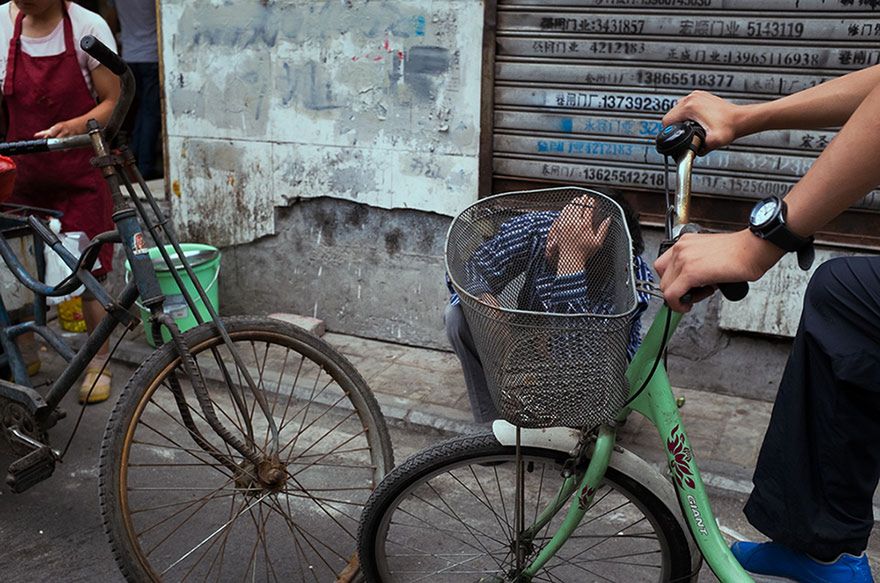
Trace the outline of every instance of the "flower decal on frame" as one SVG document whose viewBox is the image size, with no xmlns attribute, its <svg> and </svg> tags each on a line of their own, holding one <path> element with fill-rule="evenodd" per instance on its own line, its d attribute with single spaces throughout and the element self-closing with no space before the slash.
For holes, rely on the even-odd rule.
<svg viewBox="0 0 880 583">
<path fill-rule="evenodd" d="M 667 441 L 667 448 L 671 457 L 669 464 L 672 475 L 680 488 L 686 485 L 693 490 L 695 485 L 689 465 L 692 459 L 691 449 L 685 446 L 685 440 L 684 436 L 678 433 L 680 426 L 676 425 L 672 430 Z"/>
<path fill-rule="evenodd" d="M 581 509 L 586 509 L 590 500 L 596 492 L 596 488 L 589 486 L 582 491 L 579 497 L 579 505 Z"/>
</svg>

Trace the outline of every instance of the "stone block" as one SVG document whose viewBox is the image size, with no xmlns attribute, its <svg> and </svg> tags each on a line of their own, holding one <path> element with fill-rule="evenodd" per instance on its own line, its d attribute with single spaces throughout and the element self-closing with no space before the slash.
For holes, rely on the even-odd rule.
<svg viewBox="0 0 880 583">
<path fill-rule="evenodd" d="M 323 336 L 326 330 L 324 321 L 316 318 L 296 314 L 286 313 L 271 313 L 269 317 L 298 326 L 318 336 Z"/>
</svg>

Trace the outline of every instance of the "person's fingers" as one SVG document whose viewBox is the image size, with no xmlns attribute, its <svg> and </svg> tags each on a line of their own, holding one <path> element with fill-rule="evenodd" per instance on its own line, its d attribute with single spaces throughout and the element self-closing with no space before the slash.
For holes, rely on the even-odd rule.
<svg viewBox="0 0 880 583">
<path fill-rule="evenodd" d="M 669 265 L 671 261 L 672 254 L 671 253 L 672 249 L 669 249 L 655 260 L 654 264 L 654 268 L 660 277 L 662 278 Z"/>
<path fill-rule="evenodd" d="M 611 224 L 611 217 L 609 216 L 601 223 L 598 231 L 598 235 L 596 241 L 600 244 L 605 241 Z"/>
<path fill-rule="evenodd" d="M 554 255 L 555 255 L 558 249 L 558 244 L 556 232 L 558 224 L 555 220 L 548 234 L 545 249 L 545 256 L 548 260 Z"/>
<path fill-rule="evenodd" d="M 52 138 L 63 137 L 62 134 L 67 136 L 67 132 L 65 130 L 65 126 L 60 123 L 53 125 L 47 129 L 34 133 L 35 138 Z"/>
</svg>

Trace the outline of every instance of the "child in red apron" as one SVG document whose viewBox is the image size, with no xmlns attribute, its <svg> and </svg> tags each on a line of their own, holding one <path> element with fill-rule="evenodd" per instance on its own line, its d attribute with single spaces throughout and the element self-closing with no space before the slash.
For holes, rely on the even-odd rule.
<svg viewBox="0 0 880 583">
<path fill-rule="evenodd" d="M 82 66 L 82 55 L 77 54 L 78 40 L 75 36 L 72 15 L 77 18 L 91 18 L 95 15 L 78 6 L 59 0 L 14 0 L 8 5 L 0 7 L 0 18 L 10 18 L 14 24 L 7 57 L 3 93 L 8 119 L 7 141 L 59 137 L 84 133 L 88 119 L 96 119 L 102 126 L 107 122 L 120 92 L 119 79 L 102 65 L 90 70 Z M 90 165 L 91 149 L 82 149 L 15 157 L 18 174 L 11 202 L 63 211 L 62 227 L 65 232 L 83 231 L 90 237 L 114 228 L 110 192 L 99 171 Z M 80 402 L 98 402 L 108 399 L 110 392 L 110 371 L 100 372 L 109 355 L 106 342 L 88 368 L 80 393 Z M 23 50 L 22 36 L 32 43 L 59 32 L 59 26 L 63 31 L 64 50 L 60 54 L 33 56 Z M 82 305 L 89 332 L 93 331 L 105 313 L 99 302 L 86 294 Z M 112 246 L 105 244 L 99 256 L 101 266 L 92 273 L 103 278 L 112 268 Z"/>
</svg>

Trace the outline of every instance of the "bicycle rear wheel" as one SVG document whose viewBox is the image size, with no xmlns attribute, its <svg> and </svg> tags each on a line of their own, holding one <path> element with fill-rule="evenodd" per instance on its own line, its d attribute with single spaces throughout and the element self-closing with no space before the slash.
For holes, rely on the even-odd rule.
<svg viewBox="0 0 880 583">
<path fill-rule="evenodd" d="M 434 582 L 515 581 L 514 551 L 515 447 L 500 445 L 492 434 L 458 438 L 426 449 L 399 466 L 378 486 L 365 507 L 359 532 L 360 565 L 368 582 L 430 581 Z M 675 517 L 657 497 L 631 477 L 609 468 L 604 482 L 595 495 L 592 506 L 568 541 L 535 577 L 533 581 L 564 582 L 605 581 L 637 582 L 689 581 L 691 558 L 686 536 Z M 567 455 L 556 451 L 523 447 L 525 482 L 525 526 L 532 524 L 544 508 L 552 503 L 562 482 L 561 469 Z M 526 545 L 527 563 L 545 546 L 565 515 L 567 505 Z"/>
<path fill-rule="evenodd" d="M 390 439 L 378 405 L 364 380 L 346 359 L 321 340 L 290 324 L 263 318 L 231 318 L 223 321 L 257 388 L 264 395 L 280 435 L 278 455 L 271 455 L 269 421 L 237 368 L 213 322 L 204 324 L 183 335 L 198 368 L 206 379 L 210 403 L 223 425 L 276 471 L 274 480 L 267 480 L 263 465 L 251 462 L 212 431 L 173 346 L 164 345 L 139 367 L 127 384 L 111 416 L 102 444 L 100 490 L 104 521 L 118 565 L 128 581 L 207 580 L 323 581 L 344 579 L 355 572 L 356 524 L 367 495 L 393 465 Z"/>
</svg>

